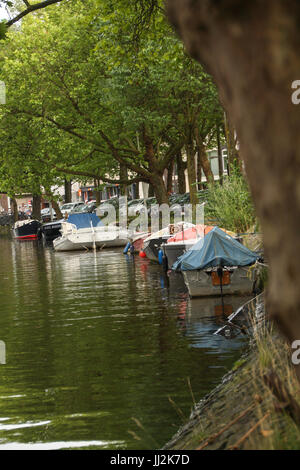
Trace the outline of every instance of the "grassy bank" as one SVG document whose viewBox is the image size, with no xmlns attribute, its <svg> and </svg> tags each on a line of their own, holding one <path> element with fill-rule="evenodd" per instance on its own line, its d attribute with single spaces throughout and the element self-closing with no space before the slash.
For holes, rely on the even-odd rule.
<svg viewBox="0 0 300 470">
<path fill-rule="evenodd" d="M 263 323 L 263 326 L 252 325 L 249 352 L 238 361 L 231 372 L 225 376 L 222 383 L 208 396 L 199 403 L 193 412 L 189 421 L 167 445 L 165 449 L 200 450 L 233 450 L 237 449 L 248 450 L 275 450 L 283 449 L 291 450 L 300 448 L 299 416 L 300 394 L 300 389 L 292 368 L 290 350 L 277 331 Z"/>
</svg>

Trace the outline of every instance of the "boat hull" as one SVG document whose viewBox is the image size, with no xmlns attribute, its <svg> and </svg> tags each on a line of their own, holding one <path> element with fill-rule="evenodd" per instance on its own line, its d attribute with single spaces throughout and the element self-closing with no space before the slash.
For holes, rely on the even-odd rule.
<svg viewBox="0 0 300 470">
<path fill-rule="evenodd" d="M 81 242 L 75 243 L 66 238 L 62 237 L 54 240 L 54 247 L 55 251 L 59 252 L 68 251 L 78 251 L 89 250 L 94 248 L 94 242 L 79 243 Z M 111 241 L 99 243 L 98 241 L 96 244 L 96 248 L 105 248 L 124 247 L 128 243 L 128 239 L 120 239 Z"/>
<path fill-rule="evenodd" d="M 189 292 L 190 297 L 212 297 L 221 295 L 221 289 L 220 285 L 213 285 L 211 271 L 184 271 L 183 274 L 185 282 Z M 254 278 L 253 271 L 248 268 L 235 268 L 230 275 L 230 283 L 222 286 L 223 295 L 249 295 L 253 292 L 254 286 Z"/>
<path fill-rule="evenodd" d="M 183 243 L 167 243 L 163 245 L 163 247 L 164 253 L 167 258 L 168 262 L 168 266 L 170 269 L 180 256 L 181 256 L 190 249 L 191 249 L 194 244 L 195 244 L 197 240 L 195 240 L 195 243 L 191 242 L 187 243 L 181 242 Z"/>
<path fill-rule="evenodd" d="M 43 225 L 42 230 L 42 234 L 46 242 L 51 242 L 57 238 L 61 237 L 61 221 L 57 221 L 57 222 L 48 223 Z"/>
<path fill-rule="evenodd" d="M 168 237 L 163 237 L 147 240 L 144 243 L 144 251 L 147 257 L 151 260 L 157 262 L 159 261 L 158 258 L 159 251 L 164 243 L 166 243 L 170 236 L 166 236 Z"/>
<path fill-rule="evenodd" d="M 40 222 L 36 220 L 31 220 L 33 221 L 27 221 L 17 222 L 14 226 L 14 231 L 13 229 L 14 237 L 15 239 L 20 240 L 36 240 L 39 238 L 39 234 L 41 226 Z"/>
<path fill-rule="evenodd" d="M 149 237 L 149 233 L 144 233 L 146 234 L 141 234 L 141 236 L 137 235 L 133 238 L 132 243 L 132 244 L 134 248 L 134 252 L 139 253 L 139 252 L 144 250 L 144 242 L 147 237 Z"/>
<path fill-rule="evenodd" d="M 72 234 L 68 236 L 62 236 L 54 240 L 53 244 L 55 251 L 74 251 L 87 250 L 96 248 L 107 248 L 122 247 L 126 246 L 130 239 L 122 234 L 119 236 L 113 236 L 108 232 L 104 232 L 101 234 L 98 233 L 94 234 L 92 233 L 88 234 L 86 233 L 82 235 L 78 234 Z"/>
</svg>

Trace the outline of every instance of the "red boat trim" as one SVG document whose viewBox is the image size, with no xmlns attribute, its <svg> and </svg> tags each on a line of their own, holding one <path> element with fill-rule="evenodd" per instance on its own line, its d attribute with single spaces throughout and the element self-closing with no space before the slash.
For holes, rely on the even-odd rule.
<svg viewBox="0 0 300 470">
<path fill-rule="evenodd" d="M 35 235 L 19 236 L 14 237 L 17 239 L 38 239 L 38 237 L 35 233 Z"/>
</svg>

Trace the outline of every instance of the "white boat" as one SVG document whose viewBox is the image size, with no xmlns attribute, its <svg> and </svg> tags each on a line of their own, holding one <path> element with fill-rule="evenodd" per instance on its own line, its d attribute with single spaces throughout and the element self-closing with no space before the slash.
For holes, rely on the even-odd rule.
<svg viewBox="0 0 300 470">
<path fill-rule="evenodd" d="M 104 226 L 99 218 L 94 214 L 79 214 L 71 214 L 67 220 L 61 224 L 61 236 L 53 241 L 54 251 L 71 251 L 103 248 L 120 247 L 124 247 L 129 241 L 128 231 L 115 226 Z"/>
</svg>

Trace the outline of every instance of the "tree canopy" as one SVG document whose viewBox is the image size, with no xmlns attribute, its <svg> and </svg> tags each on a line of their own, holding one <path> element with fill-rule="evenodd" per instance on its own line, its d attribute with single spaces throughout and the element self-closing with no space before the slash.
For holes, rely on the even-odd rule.
<svg viewBox="0 0 300 470">
<path fill-rule="evenodd" d="M 73 0 L 42 11 L 38 16 L 25 16 L 21 30 L 8 32 L 1 54 L 1 75 L 7 86 L 7 102 L 0 115 L 2 175 L 4 187 L 8 188 L 12 180 L 21 190 L 31 183 L 50 186 L 65 176 L 126 185 L 139 180 L 151 183 L 160 202 L 168 202 L 167 189 L 162 176 L 182 149 L 194 159 L 198 144 L 207 145 L 214 141 L 217 127 L 222 122 L 223 114 L 212 80 L 197 63 L 187 56 L 181 43 L 175 36 L 166 20 L 159 1 L 151 2 L 152 7 L 145 9 L 142 1 L 133 4 L 126 0 L 107 2 L 100 0 Z"/>
</svg>

